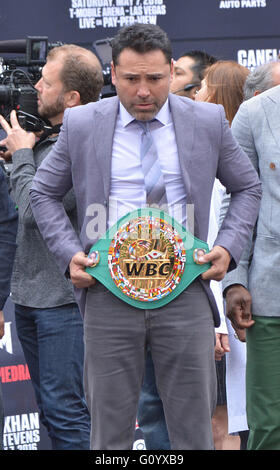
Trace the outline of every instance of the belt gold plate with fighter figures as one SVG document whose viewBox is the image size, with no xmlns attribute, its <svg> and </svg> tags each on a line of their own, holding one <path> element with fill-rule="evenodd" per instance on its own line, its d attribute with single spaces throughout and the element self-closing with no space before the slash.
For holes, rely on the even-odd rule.
<svg viewBox="0 0 280 470">
<path fill-rule="evenodd" d="M 161 307 L 173 300 L 194 281 L 197 277 L 210 268 L 210 263 L 199 264 L 199 254 L 210 252 L 207 243 L 195 237 L 167 213 L 155 208 L 141 208 L 129 213 L 123 217 L 98 240 L 92 247 L 88 255 L 96 263 L 91 267 L 87 267 L 86 272 L 99 281 L 115 295 L 122 300 L 135 307 L 143 309 L 152 309 Z"/>
</svg>

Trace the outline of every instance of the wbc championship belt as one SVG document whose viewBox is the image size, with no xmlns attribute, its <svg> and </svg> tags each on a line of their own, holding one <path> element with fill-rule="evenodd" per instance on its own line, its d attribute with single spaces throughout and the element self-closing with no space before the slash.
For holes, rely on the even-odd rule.
<svg viewBox="0 0 280 470">
<path fill-rule="evenodd" d="M 168 303 L 176 297 L 191 284 L 195 278 L 210 268 L 210 263 L 200 264 L 198 258 L 201 250 L 202 254 L 209 252 L 207 243 L 195 237 L 165 212 L 155 208 L 142 208 L 129 213 L 123 217 L 98 240 L 91 249 L 88 256 L 96 263 L 91 267 L 87 267 L 86 272 L 99 281 L 120 299 L 137 308 L 146 309 L 158 308 Z"/>
</svg>

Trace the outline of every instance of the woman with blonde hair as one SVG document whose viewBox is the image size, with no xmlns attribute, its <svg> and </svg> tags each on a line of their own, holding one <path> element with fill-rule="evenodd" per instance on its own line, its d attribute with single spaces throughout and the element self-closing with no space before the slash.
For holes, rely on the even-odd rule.
<svg viewBox="0 0 280 470">
<path fill-rule="evenodd" d="M 221 318 L 221 327 L 216 330 L 216 346 L 215 353 L 218 388 L 218 394 L 217 405 L 212 422 L 214 441 L 216 450 L 232 449 L 236 448 L 235 441 L 229 434 L 239 434 L 241 441 L 241 449 L 246 448 L 248 433 L 246 414 L 245 385 L 246 343 L 236 340 L 236 334 L 228 320 L 224 321 L 224 315 L 222 311 Z M 217 62 L 209 67 L 201 88 L 196 95 L 195 100 L 208 102 L 222 105 L 230 125 L 240 105 L 244 101 L 243 89 L 246 79 L 250 72 L 247 68 L 231 60 Z M 226 190 L 216 178 L 212 195 L 208 240 L 210 246 L 214 241 L 218 230 L 221 202 Z M 217 297 L 222 299 L 222 285 L 216 281 L 212 281 L 211 286 L 213 290 L 217 292 Z M 243 342 L 246 338 L 240 338 Z"/>
</svg>

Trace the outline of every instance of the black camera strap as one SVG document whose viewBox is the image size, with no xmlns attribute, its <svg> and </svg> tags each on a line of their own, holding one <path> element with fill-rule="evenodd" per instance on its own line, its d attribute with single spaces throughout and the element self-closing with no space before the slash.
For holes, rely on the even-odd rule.
<svg viewBox="0 0 280 470">
<path fill-rule="evenodd" d="M 45 128 L 43 133 L 41 135 L 37 143 L 38 144 L 40 143 L 50 136 L 53 135 L 59 134 L 62 124 L 58 124 L 52 127 Z"/>
</svg>

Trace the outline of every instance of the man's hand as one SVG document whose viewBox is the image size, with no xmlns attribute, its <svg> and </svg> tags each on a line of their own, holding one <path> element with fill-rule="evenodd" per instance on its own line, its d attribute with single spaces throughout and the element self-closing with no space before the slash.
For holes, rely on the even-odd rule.
<svg viewBox="0 0 280 470">
<path fill-rule="evenodd" d="M 226 353 L 230 351 L 228 336 L 228 334 L 226 334 L 216 333 L 216 337 L 215 354 L 215 359 L 216 361 L 220 361 L 224 355 Z"/>
<path fill-rule="evenodd" d="M 236 327 L 231 323 L 233 328 L 235 332 L 234 334 L 235 338 L 242 342 L 246 342 L 246 329 L 241 329 Z"/>
<path fill-rule="evenodd" d="M 210 252 L 199 258 L 199 260 L 202 264 L 210 262 L 212 264 L 211 268 L 206 271 L 201 275 L 202 279 L 207 280 L 215 280 L 219 281 L 223 279 L 228 269 L 231 257 L 228 251 L 224 248 L 220 246 L 214 246 Z"/>
<path fill-rule="evenodd" d="M 0 150 L 0 159 L 5 161 L 6 162 L 12 162 L 12 155 L 10 151 L 6 150 L 7 151 L 3 150 Z"/>
<path fill-rule="evenodd" d="M 252 320 L 251 307 L 251 296 L 248 290 L 241 285 L 232 285 L 226 292 L 226 315 L 230 320 L 234 329 L 235 329 L 239 337 L 238 330 L 239 329 L 249 328 L 254 324 L 254 320 Z"/>
<path fill-rule="evenodd" d="M 73 285 L 78 288 L 86 288 L 96 283 L 96 280 L 89 274 L 85 272 L 85 268 L 93 265 L 95 263 L 83 252 L 77 252 L 72 258 L 69 267 L 70 271 L 70 275 Z"/>
<path fill-rule="evenodd" d="M 8 134 L 0 143 L 1 146 L 5 146 L 12 155 L 16 151 L 25 148 L 33 148 L 36 140 L 35 135 L 31 132 L 27 132 L 19 125 L 16 114 L 15 109 L 11 113 L 10 117 L 11 127 L 9 124 L 4 118 L 4 117 L 0 115 L 0 124 L 4 130 Z"/>
<path fill-rule="evenodd" d="M 0 310 L 0 340 L 4 335 L 4 315 L 2 310 Z"/>
</svg>

